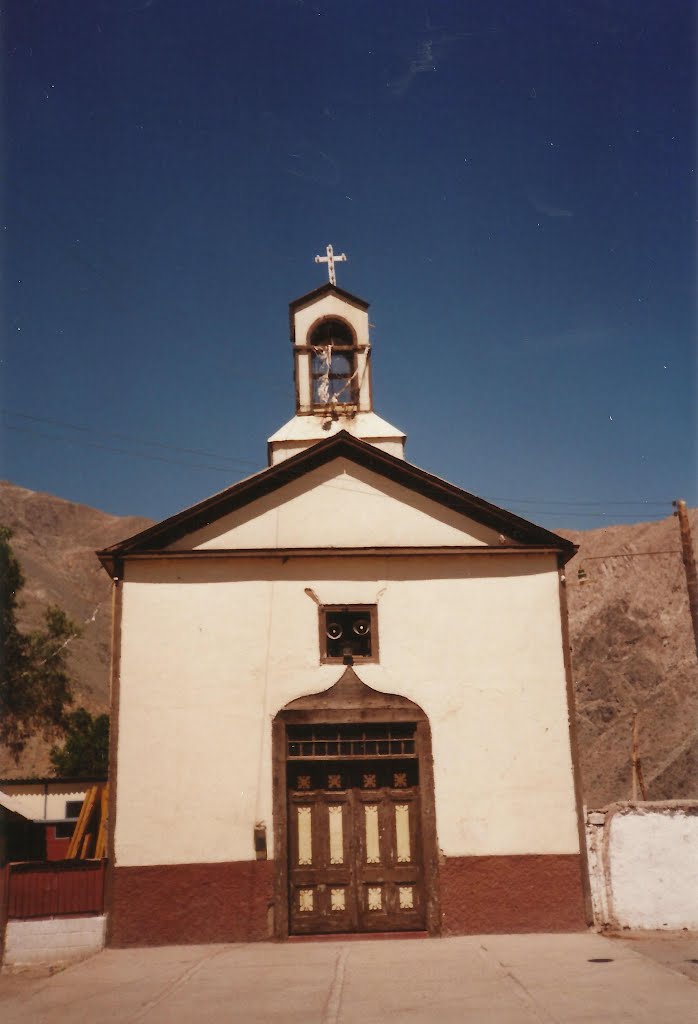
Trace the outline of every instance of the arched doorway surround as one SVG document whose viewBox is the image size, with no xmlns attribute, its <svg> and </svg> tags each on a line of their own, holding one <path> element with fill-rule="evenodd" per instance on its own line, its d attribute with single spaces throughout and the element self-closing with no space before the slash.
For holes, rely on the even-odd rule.
<svg viewBox="0 0 698 1024">
<path fill-rule="evenodd" d="M 440 932 L 440 918 L 431 736 L 428 719 L 422 708 L 403 696 L 376 691 L 362 682 L 350 665 L 336 683 L 327 690 L 296 699 L 284 707 L 273 721 L 273 782 L 276 936 L 281 939 L 293 934 L 427 930 L 432 936 Z"/>
</svg>

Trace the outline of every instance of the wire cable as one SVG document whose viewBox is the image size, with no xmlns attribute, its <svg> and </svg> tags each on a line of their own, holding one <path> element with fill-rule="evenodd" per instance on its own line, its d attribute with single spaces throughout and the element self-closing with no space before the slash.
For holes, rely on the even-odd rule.
<svg viewBox="0 0 698 1024">
<path fill-rule="evenodd" d="M 148 461 L 152 461 L 189 468 L 230 474 L 232 467 L 220 467 L 172 459 L 162 456 L 120 448 L 102 443 L 48 434 L 6 423 L 5 429 L 39 438 L 53 442 L 61 442 L 71 445 L 90 448 Z"/>
<path fill-rule="evenodd" d="M 28 414 L 3 408 L 0 410 L 4 416 L 10 416 L 33 422 L 38 422 L 86 433 L 134 442 L 138 444 L 189 454 L 197 455 L 243 465 L 258 467 L 260 463 L 234 456 L 229 456 L 203 449 L 196 449 L 177 446 L 169 443 L 145 439 L 134 435 L 102 430 L 57 419 Z"/>
</svg>

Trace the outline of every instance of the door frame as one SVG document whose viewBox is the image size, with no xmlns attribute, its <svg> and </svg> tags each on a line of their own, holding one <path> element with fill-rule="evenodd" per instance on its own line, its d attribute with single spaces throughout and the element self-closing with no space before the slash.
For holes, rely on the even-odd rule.
<svg viewBox="0 0 698 1024">
<path fill-rule="evenodd" d="M 289 934 L 288 876 L 287 725 L 411 723 L 416 725 L 415 739 L 418 758 L 420 794 L 420 829 L 423 872 L 426 928 L 429 935 L 438 936 L 441 930 L 438 851 L 435 814 L 434 779 L 431 733 L 428 717 L 418 705 L 402 695 L 384 693 L 373 689 L 362 682 L 349 665 L 340 680 L 327 690 L 300 698 L 289 703 L 277 713 L 272 724 L 272 769 L 275 881 L 274 935 L 278 939 L 287 939 Z"/>
</svg>

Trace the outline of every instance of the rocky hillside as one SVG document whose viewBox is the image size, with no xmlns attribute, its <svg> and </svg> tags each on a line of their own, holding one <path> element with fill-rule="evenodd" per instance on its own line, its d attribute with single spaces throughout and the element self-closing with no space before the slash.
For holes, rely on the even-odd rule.
<svg viewBox="0 0 698 1024">
<path fill-rule="evenodd" d="M 599 806 L 614 799 L 627 799 L 631 792 L 630 756 L 633 710 L 638 712 L 640 757 L 649 800 L 698 796 L 698 669 L 676 518 L 581 532 L 559 531 L 581 546 L 577 555 L 567 566 L 567 583 L 579 744 L 587 805 Z M 688 512 L 694 543 L 698 537 L 698 510 Z"/>
<path fill-rule="evenodd" d="M 629 760 L 633 710 L 639 713 L 641 759 L 649 799 L 698 797 L 698 672 L 679 546 L 678 524 L 674 519 L 580 532 L 561 531 L 581 547 L 567 568 L 569 610 L 579 738 L 586 802 L 590 807 L 631 796 Z M 151 521 L 134 517 L 118 517 L 5 483 L 0 484 L 0 522 L 14 531 L 13 546 L 27 578 L 19 623 L 27 629 L 39 626 L 45 605 L 56 602 L 83 626 L 83 637 L 70 643 L 70 664 L 76 684 L 76 700 L 94 712 L 108 709 L 110 622 L 110 580 L 93 555 L 95 550 L 144 529 Z M 37 738 L 16 766 L 0 749 L 0 777 L 48 773 L 47 742 Z M 694 539 L 698 537 L 698 512 L 690 513 Z M 587 578 L 580 582 L 578 569 L 582 568 Z"/>
<path fill-rule="evenodd" d="M 20 596 L 19 625 L 24 630 L 42 627 L 44 608 L 57 603 L 82 629 L 82 637 L 71 641 L 69 664 L 74 681 L 75 703 L 93 712 L 108 711 L 111 622 L 111 582 L 93 552 L 143 529 L 152 523 L 145 518 L 112 516 L 87 507 L 0 481 L 0 523 L 13 531 L 12 547 L 21 564 L 26 581 Z M 48 743 L 38 737 L 27 747 L 19 765 L 15 765 L 8 753 L 0 747 L 0 777 L 26 777 L 49 774 Z"/>
</svg>

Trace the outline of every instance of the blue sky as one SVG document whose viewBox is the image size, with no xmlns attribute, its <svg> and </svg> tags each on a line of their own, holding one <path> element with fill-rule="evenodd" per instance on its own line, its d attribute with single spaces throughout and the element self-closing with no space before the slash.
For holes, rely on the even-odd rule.
<svg viewBox="0 0 698 1024">
<path fill-rule="evenodd" d="M 407 432 L 410 461 L 548 527 L 588 528 L 667 515 L 676 496 L 696 505 L 695 198 L 695 25 L 692 2 L 632 0 L 435 3 L 320 0 L 196 0 L 16 0 L 5 8 L 4 342 L 2 351 L 3 477 L 114 513 L 165 517 L 266 465 L 266 438 L 294 412 L 287 302 L 327 280 L 313 259 L 330 242 L 350 260 L 338 267 L 338 284 L 371 302 L 375 410 Z"/>
</svg>

